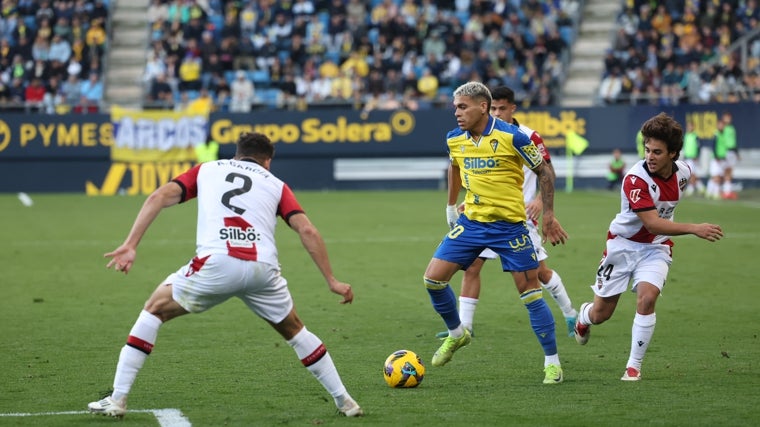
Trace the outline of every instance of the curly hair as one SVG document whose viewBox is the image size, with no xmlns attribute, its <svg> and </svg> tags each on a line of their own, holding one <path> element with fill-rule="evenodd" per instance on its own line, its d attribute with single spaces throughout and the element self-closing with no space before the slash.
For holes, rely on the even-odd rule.
<svg viewBox="0 0 760 427">
<path fill-rule="evenodd" d="M 672 117 L 665 113 L 661 113 L 649 119 L 642 125 L 641 130 L 643 138 L 642 144 L 645 144 L 650 138 L 662 141 L 666 144 L 669 153 L 677 153 L 673 160 L 677 160 L 680 155 L 680 152 L 683 146 L 683 130 L 680 124 Z"/>
</svg>

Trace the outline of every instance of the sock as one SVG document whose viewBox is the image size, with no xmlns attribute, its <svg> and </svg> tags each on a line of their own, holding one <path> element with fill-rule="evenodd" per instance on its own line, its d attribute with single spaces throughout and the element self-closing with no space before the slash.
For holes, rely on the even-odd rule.
<svg viewBox="0 0 760 427">
<path fill-rule="evenodd" d="M 588 303 L 590 304 L 586 305 L 585 310 L 584 309 L 580 310 L 577 314 L 577 318 L 580 323 L 584 325 L 591 325 L 593 324 L 591 320 L 590 319 L 589 314 L 591 310 L 593 307 L 593 303 Z"/>
<path fill-rule="evenodd" d="M 551 364 L 558 365 L 556 366 L 561 366 L 558 355 L 556 353 L 552 355 L 546 355 L 545 358 L 544 367 L 546 367 Z"/>
<path fill-rule="evenodd" d="M 706 192 L 707 196 L 713 196 L 711 197 L 719 196 L 720 194 L 720 189 L 719 184 L 712 180 L 711 180 L 709 181 L 708 182 Z"/>
<path fill-rule="evenodd" d="M 727 180 L 724 180 L 723 184 L 723 188 L 722 190 L 724 194 L 727 194 L 732 192 L 732 182 Z"/>
<path fill-rule="evenodd" d="M 446 324 L 447 328 L 451 331 L 460 328 L 461 322 L 457 308 L 456 297 L 453 290 L 447 281 L 443 282 L 425 278 L 424 281 L 434 309 L 442 318 Z"/>
<path fill-rule="evenodd" d="M 462 325 L 466 328 L 472 330 L 473 323 L 476 306 L 479 300 L 476 298 L 465 297 L 459 296 L 459 314 Z"/>
<path fill-rule="evenodd" d="M 557 272 L 552 270 L 552 275 L 550 280 L 546 284 L 542 283 L 542 285 L 551 295 L 556 302 L 566 318 L 576 316 L 576 312 L 573 307 L 569 297 L 560 276 Z"/>
<path fill-rule="evenodd" d="M 531 289 L 522 293 L 520 297 L 528 310 L 530 322 L 536 336 L 543 349 L 546 356 L 557 354 L 557 350 L 554 318 L 548 305 L 542 296 L 542 288 Z"/>
<path fill-rule="evenodd" d="M 633 367 L 640 371 L 643 359 L 654 332 L 656 321 L 656 314 L 644 315 L 636 313 L 633 321 L 632 334 L 631 350 L 627 364 L 627 367 Z"/>
<path fill-rule="evenodd" d="M 121 350 L 114 379 L 112 398 L 118 401 L 126 399 L 139 371 L 142 367 L 149 354 L 151 353 L 157 337 L 158 330 L 162 323 L 161 319 L 143 309 L 131 330 L 128 337 L 126 345 Z"/>
<path fill-rule="evenodd" d="M 314 334 L 307 330 L 305 325 L 294 337 L 287 342 L 295 351 L 302 363 L 322 385 L 335 400 L 336 406 L 341 407 L 344 399 L 348 396 L 346 389 L 329 354 L 326 349 L 322 341 Z"/>
</svg>

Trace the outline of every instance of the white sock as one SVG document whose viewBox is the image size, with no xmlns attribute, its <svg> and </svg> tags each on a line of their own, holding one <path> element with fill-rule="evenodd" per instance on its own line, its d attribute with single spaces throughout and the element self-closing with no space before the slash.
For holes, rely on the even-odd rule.
<svg viewBox="0 0 760 427">
<path fill-rule="evenodd" d="M 719 196 L 720 194 L 720 188 L 719 184 L 712 180 L 710 180 L 707 185 L 706 194 L 709 196 Z"/>
<path fill-rule="evenodd" d="M 723 193 L 731 193 L 732 191 L 732 182 L 727 180 L 724 180 L 723 185 L 723 190 L 722 188 Z"/>
<path fill-rule="evenodd" d="M 656 321 L 656 314 L 644 315 L 636 313 L 634 319 L 632 329 L 632 338 L 630 355 L 627 363 L 627 367 L 633 367 L 640 371 L 643 359 L 654 332 Z"/>
<path fill-rule="evenodd" d="M 462 325 L 466 328 L 471 330 L 473 326 L 474 317 L 476 306 L 479 300 L 476 298 L 465 297 L 459 296 L 459 314 Z"/>
<path fill-rule="evenodd" d="M 559 366 L 561 366 L 559 359 L 558 354 L 553 354 L 555 355 L 545 356 L 545 360 L 544 367 L 548 366 L 549 364 L 553 364 Z"/>
<path fill-rule="evenodd" d="M 560 276 L 557 272 L 552 270 L 552 275 L 550 280 L 546 283 L 542 283 L 542 285 L 551 295 L 556 302 L 566 318 L 571 317 L 575 317 L 577 313 L 573 307 L 570 299 L 565 288 Z"/>
<path fill-rule="evenodd" d="M 336 406 L 341 407 L 344 399 L 348 396 L 346 389 L 329 354 L 326 349 L 322 341 L 314 334 L 304 327 L 292 339 L 287 342 L 295 351 L 302 363 L 315 377 L 335 400 Z"/>
<path fill-rule="evenodd" d="M 147 357 L 151 353 L 157 337 L 158 330 L 162 323 L 161 319 L 143 309 L 138 317 L 136 322 L 131 330 L 126 344 L 121 350 L 114 379 L 112 398 L 115 400 L 125 400 L 129 393 L 139 371 L 142 367 Z"/>
<path fill-rule="evenodd" d="M 590 304 L 586 305 L 585 309 L 581 309 L 577 314 L 577 318 L 580 323 L 584 325 L 591 325 L 593 324 L 590 319 L 589 314 L 591 310 L 593 307 L 593 303 L 588 303 Z"/>
</svg>

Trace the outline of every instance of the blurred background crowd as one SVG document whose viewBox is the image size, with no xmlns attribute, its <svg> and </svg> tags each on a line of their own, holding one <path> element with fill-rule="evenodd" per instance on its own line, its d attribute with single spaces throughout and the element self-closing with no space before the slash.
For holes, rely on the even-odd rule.
<svg viewBox="0 0 760 427">
<path fill-rule="evenodd" d="M 579 26 L 583 1 L 575 0 L 152 0 L 146 12 L 146 31 L 150 34 L 142 80 L 144 108 L 181 109 L 196 99 L 207 99 L 216 111 L 244 112 L 260 108 L 296 109 L 346 107 L 359 109 L 434 108 L 448 105 L 451 91 L 462 82 L 477 80 L 492 86 L 503 84 L 513 88 L 523 107 L 561 105 L 563 83 Z M 604 58 L 604 72 L 600 77 L 597 104 L 665 104 L 760 101 L 760 10 L 756 0 L 629 0 L 620 2 L 621 11 Z M 34 109 L 50 113 L 75 111 L 90 112 L 102 109 L 109 43 L 109 0 L 3 0 L 0 15 L 0 109 Z M 741 40 L 743 55 L 728 49 Z"/>
</svg>

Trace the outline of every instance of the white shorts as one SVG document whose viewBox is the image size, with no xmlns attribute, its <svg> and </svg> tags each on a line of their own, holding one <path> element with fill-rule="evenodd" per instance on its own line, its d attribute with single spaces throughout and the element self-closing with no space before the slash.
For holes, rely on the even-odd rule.
<svg viewBox="0 0 760 427">
<path fill-rule="evenodd" d="M 737 165 L 738 161 L 738 153 L 735 151 L 728 151 L 726 154 L 725 165 L 726 167 L 733 168 Z"/>
<path fill-rule="evenodd" d="M 531 221 L 526 221 L 526 224 L 529 231 L 529 237 L 530 237 L 536 253 L 537 255 L 537 261 L 543 261 L 548 258 L 548 253 L 543 246 L 541 240 L 538 230 L 537 226 Z M 486 248 L 481 253 L 478 258 L 491 259 L 495 259 L 499 256 L 495 252 L 490 249 Z"/>
<path fill-rule="evenodd" d="M 718 176 L 722 177 L 724 175 L 724 171 L 726 166 L 726 161 L 723 159 L 713 159 L 710 161 L 709 172 L 711 177 L 715 177 Z"/>
<path fill-rule="evenodd" d="M 168 276 L 163 284 L 171 284 L 173 299 L 186 310 L 192 313 L 201 313 L 233 297 L 239 298 L 257 315 L 275 324 L 280 322 L 289 314 L 293 307 L 292 297 L 287 286 L 287 281 L 281 276 L 280 267 L 265 263 L 242 260 L 223 254 L 214 254 L 207 257 L 205 261 L 196 257 L 176 272 Z"/>
<path fill-rule="evenodd" d="M 542 239 L 539 233 L 537 225 L 532 221 L 528 221 L 526 222 L 529 232 L 529 237 L 530 237 L 536 253 L 537 255 L 537 260 L 540 262 L 546 260 L 548 257 L 548 253 L 544 247 L 543 248 Z"/>
<path fill-rule="evenodd" d="M 651 283 L 662 292 L 672 260 L 671 246 L 664 244 L 651 244 L 634 242 L 621 237 L 607 240 L 605 254 L 600 262 L 595 284 L 591 286 L 595 294 L 601 297 L 609 297 L 621 294 L 627 290 L 630 283 L 632 292 L 636 292 L 636 286 L 641 282 Z"/>
</svg>

